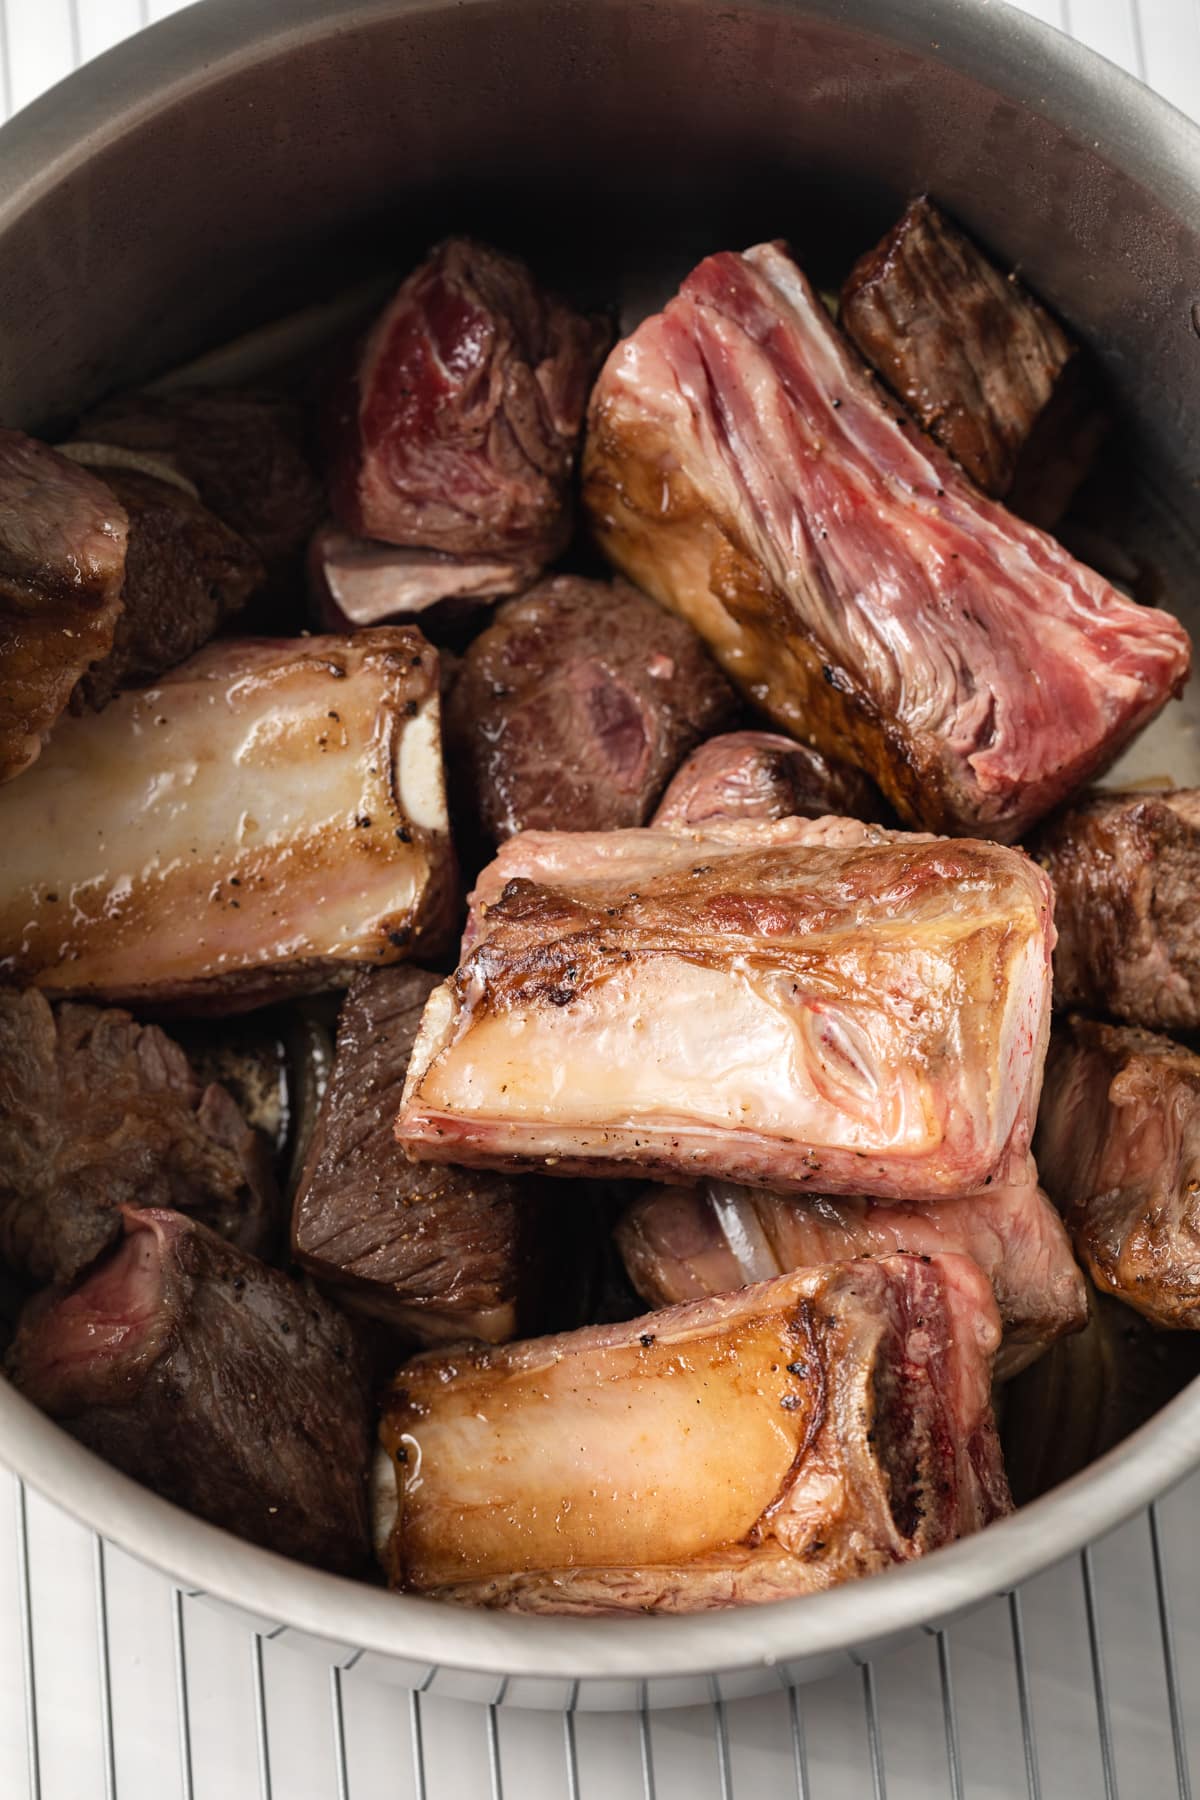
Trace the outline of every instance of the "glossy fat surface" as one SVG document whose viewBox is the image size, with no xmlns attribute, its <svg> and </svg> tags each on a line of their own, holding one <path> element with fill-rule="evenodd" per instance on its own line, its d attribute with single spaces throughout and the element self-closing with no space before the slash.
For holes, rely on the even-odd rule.
<svg viewBox="0 0 1200 1800">
<path fill-rule="evenodd" d="M 345 637 L 215 643 L 153 687 L 120 695 L 101 715 L 64 720 L 35 770 L 0 793 L 0 834 L 7 847 L 0 882 L 0 973 L 55 994 L 179 998 L 216 993 L 227 999 L 298 979 L 312 985 L 349 964 L 392 961 L 444 923 L 452 869 L 441 768 L 436 653 L 411 629 L 391 628 Z"/>
<path fill-rule="evenodd" d="M 460 970 L 430 997 L 408 1075 L 398 1131 L 411 1156 L 500 1167 L 542 1160 L 560 1173 L 606 1165 L 673 1179 L 714 1175 L 792 1191 L 872 1193 L 893 1197 L 971 1192 L 994 1180 L 1023 1178 L 1048 1024 L 1050 897 L 1044 877 L 1023 855 L 992 844 L 935 840 L 843 820 L 790 821 L 592 834 L 526 833 L 508 843 L 478 881 Z"/>
<path fill-rule="evenodd" d="M 631 1281 L 649 1305 L 665 1305 L 731 1290 L 799 1268 L 814 1267 L 862 1255 L 962 1253 L 971 1256 L 991 1281 L 1006 1335 L 995 1366 L 998 1379 L 1014 1376 L 1062 1334 L 1082 1328 L 1087 1320 L 1087 1291 L 1060 1216 L 1034 1183 L 988 1187 L 983 1193 L 963 1198 L 884 1203 L 857 1196 L 785 1196 L 712 1181 L 693 1188 L 650 1188 L 629 1207 L 617 1227 L 617 1241 Z"/>
<path fill-rule="evenodd" d="M 420 1358 L 398 1371 L 384 1409 L 374 1499 L 376 1544 L 393 1585 L 433 1591 L 445 1598 L 533 1611 L 685 1610 L 800 1593 L 914 1557 L 1008 1510 L 990 1410 L 988 1382 L 1000 1328 L 985 1279 L 967 1259 L 898 1257 L 805 1272 L 634 1320 L 491 1350 L 466 1348 Z"/>
</svg>

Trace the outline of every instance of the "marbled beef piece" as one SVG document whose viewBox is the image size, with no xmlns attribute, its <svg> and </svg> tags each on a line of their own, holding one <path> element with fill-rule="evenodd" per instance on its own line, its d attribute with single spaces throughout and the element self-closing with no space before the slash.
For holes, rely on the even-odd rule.
<svg viewBox="0 0 1200 1800">
<path fill-rule="evenodd" d="M 373 1503 L 376 1545 L 392 1585 L 455 1601 L 536 1613 L 684 1612 L 799 1595 L 911 1560 L 991 1522 L 1011 1509 L 989 1399 L 999 1322 L 986 1278 L 966 1257 L 896 1257 L 811 1270 L 629 1321 L 510 1346 L 430 1353 L 399 1369 L 384 1408 Z"/>
<path fill-rule="evenodd" d="M 224 523 L 252 545 L 274 579 L 293 572 L 325 508 L 323 491 L 303 451 L 303 421 L 296 403 L 266 388 L 199 387 L 178 389 L 168 394 L 129 392 L 113 396 L 80 420 L 74 436 L 81 441 L 118 445 L 164 459 L 195 486 L 202 502 Z"/>
<path fill-rule="evenodd" d="M 569 483 L 592 379 L 612 336 L 606 324 L 584 317 L 541 289 L 521 261 L 469 240 L 449 238 L 410 275 L 370 330 L 346 379 L 337 386 L 328 407 L 329 476 L 334 513 L 348 532 L 387 542 L 460 554 L 519 554 L 544 564 L 564 548 L 570 531 Z"/>
<path fill-rule="evenodd" d="M 1188 1032 L 1200 1026 L 1200 788 L 1158 793 L 1092 793 L 1048 823 L 1030 845 L 1054 884 L 1059 938 L 1054 961 L 1055 1000 L 1060 1006 L 1085 1008 L 1148 1027 Z"/>
<path fill-rule="evenodd" d="M 716 820 L 777 819 L 794 816 L 815 818 L 834 815 L 881 822 L 886 808 L 874 784 L 856 769 L 805 744 L 769 732 L 739 731 L 712 737 L 689 756 L 672 779 L 650 823 L 701 826 Z"/>
<path fill-rule="evenodd" d="M 1098 1288 L 1133 1306 L 1159 1327 L 1200 1329 L 1200 1056 L 1154 1033 L 1074 1017 L 1052 1033 L 1037 1133 L 1037 1153 L 1046 1187 L 1063 1213 L 1078 1254 Z"/>
<path fill-rule="evenodd" d="M 1050 883 L 1028 857 L 990 842 L 933 839 L 843 819 L 790 820 L 589 833 L 526 832 L 508 841 L 477 880 L 458 970 L 430 995 L 410 1065 L 397 1131 L 409 1154 L 423 1161 L 693 1181 L 711 1176 L 775 1190 L 913 1199 L 958 1196 L 1025 1179 L 1049 1021 L 1052 935 Z"/>
<path fill-rule="evenodd" d="M 469 647 L 447 706 L 448 751 L 472 798 L 486 835 L 496 844 L 526 829 L 605 830 L 644 824 L 679 761 L 707 735 L 728 723 L 736 707 L 733 694 L 693 630 L 627 585 L 562 575 L 501 606 L 491 624 Z"/>
<path fill-rule="evenodd" d="M 242 1011 L 282 996 L 344 985 L 358 968 L 394 962 L 423 949 L 436 955 L 451 935 L 458 888 L 443 785 L 437 655 L 412 627 L 381 627 L 347 636 L 217 640 L 149 687 L 121 692 L 102 713 L 63 719 L 36 769 L 0 792 L 0 977 L 55 995 L 190 1010 Z"/>
<path fill-rule="evenodd" d="M 110 654 L 121 613 L 129 519 L 111 488 L 72 461 L 19 432 L 0 430 L 0 781 L 7 781 L 27 768 L 40 754 L 45 736 L 67 706 L 78 680 Z"/>
<path fill-rule="evenodd" d="M 14 1385 L 85 1445 L 168 1499 L 254 1543 L 338 1572 L 360 1571 L 368 1552 L 367 1481 L 371 1424 L 365 1365 L 350 1327 L 332 1305 L 250 1257 L 197 1222 L 167 1210 L 125 1208 L 121 1243 L 75 1287 L 50 1289 L 29 1303 L 6 1360 Z"/>
<path fill-rule="evenodd" d="M 1106 426 L 1082 352 L 1048 311 L 1011 275 L 1006 277 L 927 197 L 913 201 L 892 231 L 854 266 L 841 292 L 840 322 L 856 346 L 920 422 L 985 490 L 1041 526 L 1052 527 L 1087 473 Z"/>
<path fill-rule="evenodd" d="M 238 613 L 265 580 L 265 567 L 252 547 L 182 486 L 137 469 L 104 465 L 95 470 L 120 501 L 130 521 L 121 610 L 109 655 L 80 680 L 73 705 L 104 706 L 120 688 L 150 682 L 200 649 L 227 619 Z"/>
<path fill-rule="evenodd" d="M 677 297 L 614 350 L 594 388 L 584 470 L 584 496 L 602 549 L 629 580 L 694 623 L 734 681 L 778 726 L 862 767 L 905 818 L 928 829 L 1011 841 L 1105 766 L 1186 682 L 1191 644 L 1176 618 L 1128 600 L 1054 541 L 989 498 L 871 380 L 782 245 L 708 257 L 685 281 Z"/>
<path fill-rule="evenodd" d="M 1033 1180 L 1014 1186 L 993 1185 L 982 1193 L 963 1198 L 884 1203 L 861 1197 L 785 1196 L 713 1181 L 689 1188 L 649 1188 L 629 1206 L 616 1228 L 616 1239 L 630 1277 L 647 1305 L 662 1306 L 723 1292 L 798 1269 L 816 1267 L 865 1255 L 962 1253 L 971 1256 L 991 1281 L 1004 1329 L 1004 1340 L 996 1361 L 996 1379 L 1006 1381 L 1033 1362 L 1060 1336 L 1083 1328 L 1087 1320 L 1086 1280 L 1075 1262 L 1061 1217 Z"/>
<path fill-rule="evenodd" d="M 425 1002 L 441 978 L 414 968 L 391 968 L 357 976 L 348 994 L 339 1020 L 336 1057 L 294 1203 L 292 1239 L 296 1260 L 347 1306 L 383 1319 L 423 1343 L 474 1335 L 496 1343 L 543 1323 L 551 1284 L 549 1260 L 561 1233 L 554 1229 L 566 1197 L 551 1198 L 543 1181 L 410 1162 L 395 1140 L 394 1127 L 409 1059 Z M 554 1289 L 561 1288 L 562 1272 L 553 1276 Z"/>
<path fill-rule="evenodd" d="M 268 1145 L 248 1124 L 224 1086 L 198 1081 L 183 1050 L 157 1026 L 140 1025 L 124 1011 L 68 1004 L 52 1009 L 41 993 L 0 990 L 0 1255 L 12 1269 L 37 1282 L 68 1282 L 121 1234 L 120 1207 L 169 1207 L 198 1218 L 240 1248 L 261 1256 L 270 1253 L 280 1230 L 280 1206 Z"/>
</svg>

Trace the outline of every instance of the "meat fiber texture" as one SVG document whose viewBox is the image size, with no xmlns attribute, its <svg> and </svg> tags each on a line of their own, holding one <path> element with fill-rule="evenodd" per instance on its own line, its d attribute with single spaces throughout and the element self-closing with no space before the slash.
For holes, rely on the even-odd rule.
<svg viewBox="0 0 1200 1800">
<path fill-rule="evenodd" d="M 505 1169 L 540 1165 L 559 1175 L 597 1170 L 674 1181 L 713 1176 L 781 1191 L 862 1194 L 894 1199 L 963 1195 L 1026 1178 L 1049 1016 L 1052 921 L 1049 882 L 1026 856 L 998 845 L 893 833 L 854 820 L 789 821 L 587 834 L 526 833 L 510 841 L 478 879 L 458 971 L 431 994 L 409 1068 L 397 1132 L 412 1158 Z"/>
<path fill-rule="evenodd" d="M 808 1271 L 629 1321 L 502 1348 L 433 1353 L 401 1368 L 384 1405 L 374 1495 L 375 1543 L 392 1585 L 456 1601 L 537 1613 L 685 1612 L 809 1593 L 916 1558 L 999 1517 L 1010 1507 L 990 1406 L 990 1377 L 1000 1326 L 986 1278 L 967 1258 L 865 1260 Z"/>
<path fill-rule="evenodd" d="M 67 1004 L 53 1010 L 42 994 L 0 991 L 0 1252 L 10 1268 L 33 1280 L 63 1282 L 76 1276 L 121 1235 L 121 1207 L 165 1207 L 197 1217 L 241 1249 L 261 1255 L 271 1252 L 278 1234 L 280 1205 L 266 1141 L 247 1122 L 224 1086 L 198 1081 L 183 1050 L 157 1026 L 139 1024 L 122 1010 Z"/>
<path fill-rule="evenodd" d="M 500 607 L 492 624 L 469 646 L 446 707 L 447 748 L 488 839 L 494 844 L 526 829 L 598 831 L 645 824 L 671 773 L 700 740 L 729 722 L 737 706 L 733 693 L 692 628 L 622 582 L 609 584 L 564 575 L 547 581 Z"/>
<path fill-rule="evenodd" d="M 599 541 L 617 567 L 644 590 L 692 621 L 740 688 L 781 727 L 861 766 L 905 818 L 930 829 L 1011 841 L 1106 764 L 1182 688 L 1190 667 L 1190 642 L 1175 618 L 1131 602 L 1051 539 L 988 498 L 871 381 L 784 247 L 766 244 L 701 262 L 663 312 L 647 320 L 613 352 L 593 392 L 584 470 L 585 500 Z"/>
<path fill-rule="evenodd" d="M 237 614 L 266 579 L 263 564 L 251 546 L 181 485 L 138 469 L 104 465 L 97 471 L 119 501 L 130 521 L 121 610 L 115 629 L 111 654 L 83 677 L 74 697 L 74 705 L 103 706 L 119 688 L 147 683 L 197 652 L 229 618 Z"/>
<path fill-rule="evenodd" d="M 1010 1380 L 1063 1334 L 1083 1329 L 1088 1317 L 1087 1289 L 1060 1216 L 1033 1181 L 1014 1186 L 994 1186 L 976 1197 L 886 1204 L 860 1197 L 784 1196 L 713 1181 L 689 1188 L 649 1188 L 627 1208 L 615 1234 L 627 1272 L 641 1297 L 653 1307 L 731 1291 L 796 1269 L 817 1267 L 865 1255 L 962 1253 L 972 1257 L 991 1282 L 1005 1333 L 994 1371 L 998 1380 Z"/>
<path fill-rule="evenodd" d="M 296 1260 L 351 1308 L 375 1315 L 424 1343 L 469 1335 L 499 1342 L 540 1321 L 553 1231 L 543 1182 L 471 1170 L 412 1164 L 395 1141 L 394 1125 L 407 1065 L 426 999 L 441 978 L 416 969 L 399 966 L 358 975 L 344 1003 L 338 1027 L 337 1053 L 295 1197 L 292 1241 Z"/>
<path fill-rule="evenodd" d="M 9 848 L 0 871 L 0 977 L 54 994 L 196 1010 L 236 1011 L 290 993 L 344 984 L 357 967 L 381 965 L 446 944 L 457 894 L 441 763 L 437 656 L 414 629 L 393 626 L 343 637 L 219 640 L 149 687 L 122 693 L 100 714 L 62 720 L 38 766 L 0 793 L 0 836 Z"/>
<path fill-rule="evenodd" d="M 367 1479 L 371 1426 L 365 1367 L 350 1328 L 334 1307 L 189 1219 L 164 1209 L 125 1210 L 123 1242 L 75 1288 L 49 1290 L 29 1304 L 7 1357 L 7 1371 L 15 1386 L 77 1439 L 120 1469 L 201 1517 L 259 1545 L 342 1573 L 361 1570 L 368 1551 Z"/>
<path fill-rule="evenodd" d="M 746 730 L 711 737 L 690 755 L 674 775 L 653 817 L 652 824 L 702 827 L 710 822 L 838 815 L 879 822 L 884 806 L 875 786 L 854 768 L 811 747 L 774 733 Z"/>
<path fill-rule="evenodd" d="M 202 503 L 252 546 L 273 578 L 291 575 L 324 509 L 323 491 L 302 449 L 303 421 L 296 403 L 270 389 L 198 387 L 177 389 L 169 394 L 130 392 L 114 395 L 80 420 L 75 435 L 81 446 L 113 445 L 162 460 L 194 486 Z"/>
<path fill-rule="evenodd" d="M 570 531 L 569 484 L 592 377 L 612 337 L 605 323 L 584 318 L 560 300 L 543 292 L 522 262 L 467 239 L 448 239 L 410 275 L 370 330 L 348 375 L 328 402 L 328 471 L 333 509 L 343 527 L 361 537 L 464 555 L 505 552 L 545 563 L 564 548 Z"/>
<path fill-rule="evenodd" d="M 1059 938 L 1054 963 L 1056 1004 L 1108 1013 L 1123 1021 L 1166 1030 L 1191 1031 L 1200 1026 L 1200 789 L 1153 793 L 1093 793 L 1049 823 L 1030 846 L 1054 883 Z"/>
<path fill-rule="evenodd" d="M 18 432 L 0 430 L 0 782 L 24 772 L 39 756 L 46 735 L 66 708 L 80 677 L 110 654 L 121 612 L 128 530 L 128 516 L 111 489 L 75 463 Z"/>
<path fill-rule="evenodd" d="M 856 264 L 842 289 L 839 319 L 851 340 L 920 422 L 983 489 L 1039 524 L 1052 527 L 1087 472 L 1106 427 L 1083 356 L 1062 327 L 1013 276 L 1006 276 L 926 197 L 913 201 L 892 231 Z"/>
<path fill-rule="evenodd" d="M 1047 1189 L 1062 1211 L 1080 1257 L 1099 1288 L 1130 1305 L 1160 1327 L 1200 1329 L 1200 1056 L 1168 1039 L 1139 1029 L 1074 1018 L 1052 1035 L 1038 1135 L 1038 1153 Z"/>
</svg>

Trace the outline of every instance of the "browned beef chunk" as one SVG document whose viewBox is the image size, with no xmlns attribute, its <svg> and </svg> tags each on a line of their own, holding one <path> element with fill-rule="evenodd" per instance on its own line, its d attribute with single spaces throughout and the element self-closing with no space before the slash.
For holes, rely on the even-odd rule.
<svg viewBox="0 0 1200 1800">
<path fill-rule="evenodd" d="M 1172 1030 L 1193 1030 L 1200 1020 L 1200 788 L 1162 793 L 1094 793 L 1056 818 L 1035 838 L 1032 849 L 1053 879 L 1058 940 L 1054 961 L 1055 997 L 1059 1005 L 1101 1011 L 1133 1023 Z"/>
<path fill-rule="evenodd" d="M 0 781 L 18 774 L 39 756 L 44 735 L 63 711 L 79 678 L 110 653 L 119 616 L 126 561 L 127 517 L 113 491 L 82 467 L 18 432 L 0 430 Z"/>
<path fill-rule="evenodd" d="M 460 554 L 508 552 L 546 562 L 564 547 L 570 530 L 568 488 L 590 384 L 609 339 L 608 328 L 542 291 L 521 261 L 465 239 L 449 239 L 409 276 L 367 335 L 345 380 L 336 387 L 328 409 L 329 472 L 334 510 L 345 529 L 361 536 Z"/>
<path fill-rule="evenodd" d="M 1062 1211 L 1079 1255 L 1097 1285 L 1164 1327 L 1200 1329 L 1200 1056 L 1151 1032 L 1075 1018 L 1052 1034 L 1037 1129 L 1036 1152 L 1045 1186 Z"/>
<path fill-rule="evenodd" d="M 295 1200 L 292 1243 L 297 1260 L 350 1307 L 379 1316 L 422 1342 L 474 1335 L 497 1343 L 544 1320 L 552 1216 L 567 1204 L 563 1195 L 551 1204 L 544 1181 L 410 1163 L 396 1141 L 394 1127 L 411 1050 L 426 999 L 440 977 L 398 966 L 357 976 L 346 1000 L 338 1027 L 337 1054 Z"/>
<path fill-rule="evenodd" d="M 116 626 L 111 654 L 82 680 L 76 698 L 100 707 L 120 688 L 147 682 L 183 661 L 208 641 L 227 618 L 238 612 L 266 577 L 261 560 L 250 545 L 182 487 L 138 470 L 105 466 L 98 471 L 124 507 L 130 522 L 122 611 Z"/>
<path fill-rule="evenodd" d="M 839 815 L 880 822 L 886 809 L 874 784 L 859 771 L 807 745 L 773 733 L 743 730 L 713 737 L 693 752 L 673 777 L 654 816 L 653 824 L 700 825 L 720 820 L 769 819 Z"/>
<path fill-rule="evenodd" d="M 292 402 L 267 390 L 232 388 L 194 388 L 165 394 L 131 393 L 115 395 L 81 420 L 75 435 L 82 441 L 114 444 L 168 459 L 197 489 L 204 504 L 253 547 L 273 574 L 299 558 L 324 509 L 321 488 L 303 452 L 301 412 Z"/>
<path fill-rule="evenodd" d="M 692 629 L 628 586 L 557 576 L 504 605 L 468 650 L 446 712 L 451 754 L 464 773 L 486 832 L 497 844 L 521 829 L 602 830 L 643 825 L 677 764 L 701 739 L 731 720 L 734 697 Z"/>
<path fill-rule="evenodd" d="M 366 1489 L 370 1418 L 365 1372 L 351 1329 L 335 1308 L 188 1218 L 168 1210 L 123 1208 L 121 1244 L 73 1289 L 51 1289 L 29 1304 L 6 1362 L 13 1383 L 85 1445 L 162 1495 L 253 1542 L 331 1569 L 350 1572 L 362 1566 L 368 1553 Z"/>
<path fill-rule="evenodd" d="M 1046 527 L 1058 519 L 1089 467 L 1105 428 L 1080 352 L 1055 319 L 1012 277 L 1007 277 L 925 197 L 912 202 L 894 229 L 855 265 L 842 291 L 840 321 L 858 348 L 923 424 L 985 490 Z"/>
<path fill-rule="evenodd" d="M 69 1281 L 120 1235 L 120 1207 L 170 1207 L 196 1216 L 243 1249 L 258 1253 L 268 1249 L 276 1231 L 278 1206 L 268 1149 L 222 1086 L 197 1082 L 182 1050 L 157 1026 L 141 1026 L 122 1010 L 67 1004 L 53 1010 L 41 993 L 0 991 L 0 1253 L 13 1269 L 37 1281 Z"/>
</svg>

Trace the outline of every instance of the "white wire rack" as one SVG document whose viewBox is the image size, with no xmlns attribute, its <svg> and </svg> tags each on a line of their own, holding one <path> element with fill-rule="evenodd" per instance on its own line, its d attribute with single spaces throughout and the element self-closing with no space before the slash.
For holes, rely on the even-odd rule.
<svg viewBox="0 0 1200 1800">
<path fill-rule="evenodd" d="M 476 1800 L 905 1800 L 1192 1800 L 1189 1738 L 1200 1731 L 1200 1564 L 1196 1551 L 1200 1473 L 1086 1551 L 913 1646 L 798 1691 L 671 1711 L 535 1713 L 506 1706 L 503 1681 L 486 1707 L 453 1698 L 437 1675 L 412 1694 L 379 1679 L 359 1653 L 334 1668 L 197 1594 L 185 1594 L 0 1470 L 0 1800 Z M 179 7 L 178 0 L 0 0 L 0 107 L 6 117 L 79 63 Z M 1200 115 L 1200 0 L 1023 0 L 1028 10 L 1078 37 L 1153 85 L 1184 110 Z"/>
</svg>

